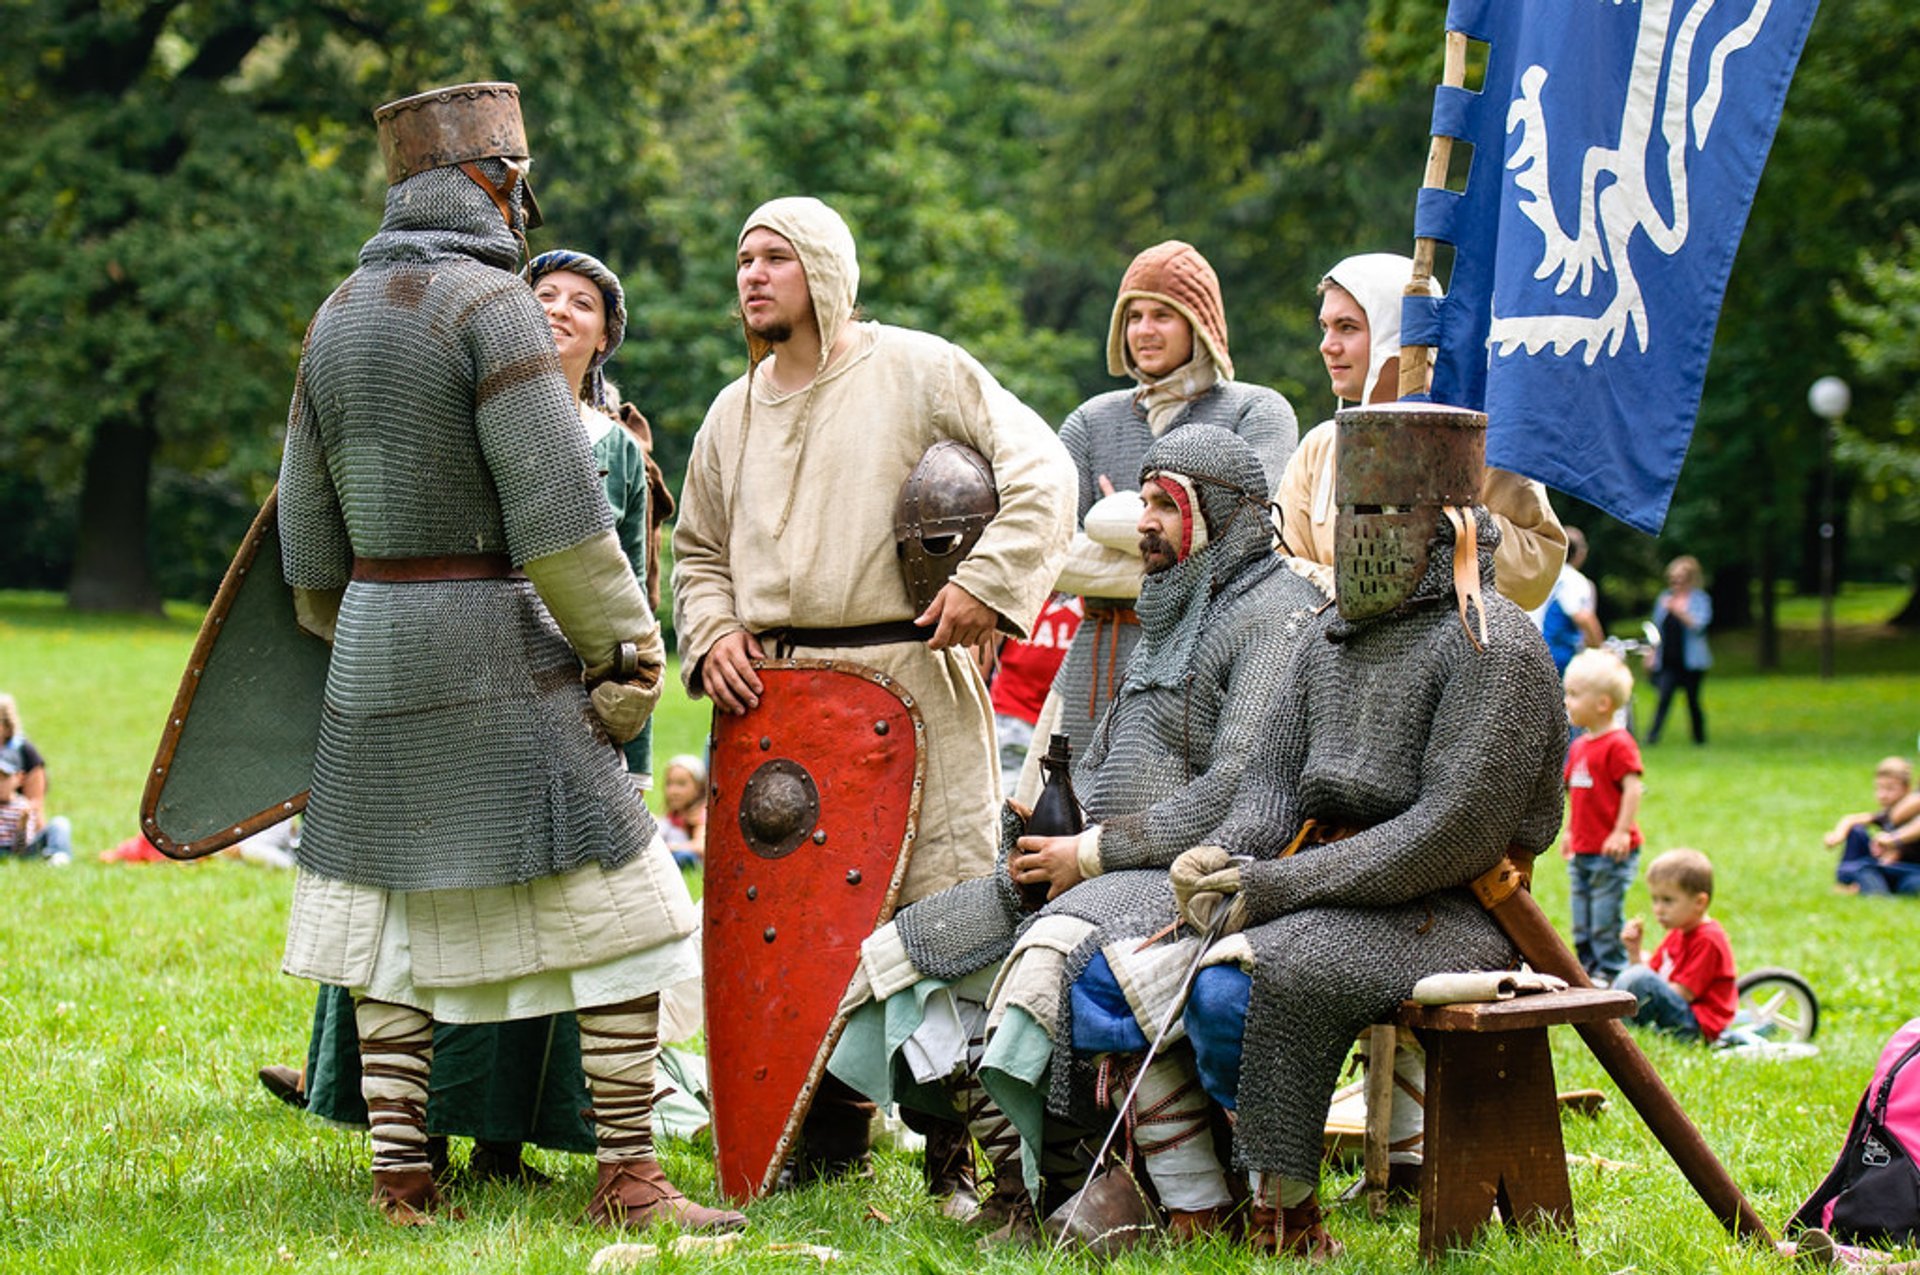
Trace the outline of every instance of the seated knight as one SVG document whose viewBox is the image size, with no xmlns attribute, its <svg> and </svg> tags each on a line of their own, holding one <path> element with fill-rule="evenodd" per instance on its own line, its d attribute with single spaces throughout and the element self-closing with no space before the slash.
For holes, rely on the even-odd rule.
<svg viewBox="0 0 1920 1275">
<path fill-rule="evenodd" d="M 1279 809 L 1249 772 L 1268 705 L 1279 689 L 1293 647 L 1328 599 L 1273 549 L 1266 475 L 1253 448 L 1227 430 L 1192 423 L 1155 442 L 1142 470 L 1141 546 L 1147 573 L 1140 598 L 1141 642 L 1073 778 L 1090 824 L 1078 837 L 1024 837 L 1011 813 L 1003 831 L 1003 873 L 945 891 L 907 909 L 866 943 L 856 995 L 863 1000 L 831 1065 L 836 1074 L 877 1100 L 940 1106 L 965 1116 L 996 1169 L 986 1222 L 1026 1219 L 1078 1185 L 1086 1157 L 1068 1150 L 1096 1119 L 1098 1064 L 1076 1049 L 1069 987 L 1109 943 L 1133 948 L 1174 916 L 1166 869 L 1184 849 L 1211 839 L 1234 812 Z M 1209 1138 L 1198 1135 L 1180 1144 L 1208 1180 L 1174 1198 L 1204 1210 L 1226 1204 L 1225 1180 Z M 1205 1124 L 1206 1104 L 1196 1084 L 1168 1110 L 1175 1124 Z M 1017 884 L 1047 884 L 1053 901 L 1032 917 L 1021 916 Z M 1010 1105 L 1013 1129 L 974 1077 L 984 1056 L 994 1069 L 989 1083 Z M 1018 937 L 1022 959 L 1001 974 Z M 990 1005 L 999 1042 L 985 1041 Z M 989 1002 L 997 975 L 1002 995 Z"/>
<path fill-rule="evenodd" d="M 1271 769 L 1282 811 L 1251 863 L 1229 861 L 1244 835 L 1182 854 L 1172 874 L 1184 921 L 1203 929 L 1226 907 L 1226 930 L 1195 981 L 1183 1018 L 1206 1088 L 1235 1114 L 1234 1157 L 1251 1174 L 1253 1247 L 1321 1261 L 1340 1250 L 1321 1222 L 1316 1190 L 1328 1102 L 1358 1031 L 1387 1017 L 1427 973 L 1511 966 L 1515 951 L 1468 887 L 1514 848 L 1537 853 L 1557 835 L 1565 723 L 1550 656 L 1524 612 L 1494 591 L 1493 556 L 1500 531 L 1478 505 L 1480 418 L 1448 409 L 1403 405 L 1342 411 L 1335 571 L 1338 618 L 1300 650 L 1294 673 L 1273 708 L 1261 768 Z"/>
</svg>

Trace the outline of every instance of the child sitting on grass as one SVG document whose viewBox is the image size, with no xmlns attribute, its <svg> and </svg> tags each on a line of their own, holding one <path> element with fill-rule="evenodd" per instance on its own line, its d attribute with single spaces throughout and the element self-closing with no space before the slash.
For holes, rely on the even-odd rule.
<svg viewBox="0 0 1920 1275">
<path fill-rule="evenodd" d="M 1640 1002 L 1632 1021 L 1686 1039 L 1712 1043 L 1733 1019 L 1737 1005 L 1734 959 L 1724 929 L 1707 915 L 1713 892 L 1712 866 L 1706 855 L 1691 849 L 1674 849 L 1660 855 L 1648 866 L 1647 881 L 1654 917 L 1667 931 L 1649 963 L 1642 959 L 1643 922 L 1637 916 L 1627 922 L 1621 933 L 1631 963 L 1614 982 L 1614 988 L 1632 992 Z"/>
<path fill-rule="evenodd" d="M 1874 770 L 1873 789 L 1877 810 L 1845 815 L 1825 838 L 1827 848 L 1844 846 L 1836 871 L 1835 892 L 1860 893 L 1864 882 L 1870 892 L 1888 892 L 1873 889 L 1887 875 L 1879 865 L 1889 850 L 1898 849 L 1898 840 L 1909 831 L 1904 825 L 1916 825 L 1912 831 L 1920 834 L 1920 794 L 1914 793 L 1912 767 L 1904 757 L 1892 756 L 1882 759 Z"/>
<path fill-rule="evenodd" d="M 1566 712 L 1571 725 L 1586 732 L 1571 742 L 1565 768 L 1569 815 L 1561 853 L 1569 864 L 1572 925 L 1575 953 L 1596 985 L 1606 986 L 1629 962 L 1620 938 L 1624 896 L 1635 877 L 1642 836 L 1635 822 L 1642 795 L 1642 762 L 1637 744 L 1627 731 L 1614 725 L 1615 713 L 1631 698 L 1632 674 L 1622 658 L 1608 650 L 1590 649 L 1573 656 L 1564 674 Z"/>
<path fill-rule="evenodd" d="M 19 857 L 37 853 L 33 844 L 38 832 L 33 806 L 21 793 L 21 766 L 11 753 L 0 752 L 0 854 Z"/>
</svg>

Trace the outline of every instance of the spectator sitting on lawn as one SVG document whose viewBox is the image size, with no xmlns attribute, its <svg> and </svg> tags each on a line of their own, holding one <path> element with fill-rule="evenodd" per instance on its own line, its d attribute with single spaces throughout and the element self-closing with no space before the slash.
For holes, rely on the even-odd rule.
<svg viewBox="0 0 1920 1275">
<path fill-rule="evenodd" d="M 0 850 L 10 856 L 23 856 L 31 852 L 30 847 L 37 833 L 37 825 L 32 805 L 20 793 L 20 764 L 13 755 L 0 751 Z"/>
<path fill-rule="evenodd" d="M 19 794 L 32 808 L 34 833 L 13 852 L 20 855 L 37 854 L 53 866 L 64 866 L 71 861 L 71 824 L 65 816 L 48 817 L 46 813 L 47 771 L 44 759 L 38 750 L 24 734 L 16 702 L 11 695 L 0 693 L 0 757 L 12 762 L 19 777 Z"/>
<path fill-rule="evenodd" d="M 1845 815 L 1825 838 L 1826 847 L 1844 846 L 1836 871 L 1835 892 L 1860 893 L 1862 870 L 1880 875 L 1876 850 L 1892 847 L 1901 825 L 1920 819 L 1920 794 L 1914 793 L 1912 765 L 1903 757 L 1891 756 L 1882 759 L 1874 769 L 1873 788 L 1877 810 Z M 1920 836 L 1920 828 L 1915 828 L 1912 835 Z"/>
<path fill-rule="evenodd" d="M 1643 923 L 1637 916 L 1626 923 L 1621 933 L 1631 963 L 1614 982 L 1614 988 L 1633 992 L 1640 1002 L 1632 1021 L 1686 1039 L 1712 1043 L 1732 1020 L 1737 1004 L 1734 959 L 1724 929 L 1707 915 L 1713 892 L 1713 873 L 1709 858 L 1695 849 L 1674 849 L 1660 855 L 1648 866 L 1647 881 L 1655 918 L 1667 931 L 1649 963 L 1642 960 Z"/>
</svg>

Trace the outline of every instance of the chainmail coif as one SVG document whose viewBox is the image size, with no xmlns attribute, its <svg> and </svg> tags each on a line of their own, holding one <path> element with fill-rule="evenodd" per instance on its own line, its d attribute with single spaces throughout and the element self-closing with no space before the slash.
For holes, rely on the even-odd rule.
<svg viewBox="0 0 1920 1275">
<path fill-rule="evenodd" d="M 1241 883 L 1252 923 L 1247 933 L 1257 958 L 1239 1088 L 1236 1158 L 1246 1166 L 1307 1180 L 1317 1175 L 1325 1112 L 1357 1031 L 1387 1016 L 1426 973 L 1508 966 L 1513 947 L 1465 887 L 1515 845 L 1537 852 L 1559 831 L 1565 723 L 1561 693 L 1544 641 L 1522 611 L 1493 590 L 1492 555 L 1499 533 L 1478 508 L 1480 568 L 1488 613 L 1489 645 L 1476 652 L 1452 608 L 1451 529 L 1442 519 L 1427 575 L 1412 602 L 1386 617 L 1354 624 L 1331 618 L 1324 638 L 1301 646 L 1294 678 L 1272 708 L 1269 753 L 1256 764 L 1274 771 L 1283 811 L 1263 836 L 1247 836 L 1264 857 L 1274 854 L 1308 818 L 1358 832 L 1330 844 L 1245 866 Z"/>
<path fill-rule="evenodd" d="M 645 848 L 654 827 L 586 702 L 577 658 L 527 581 L 503 578 L 453 582 L 347 585 L 352 559 L 501 553 L 520 563 L 568 548 L 609 528 L 611 515 L 543 314 L 513 269 L 520 247 L 488 196 L 457 169 L 424 172 L 390 188 L 382 228 L 362 249 L 359 269 L 336 289 L 312 321 L 291 407 L 279 492 L 284 575 L 295 588 L 346 589 L 336 632 L 300 865 L 320 875 L 399 891 L 508 885 L 595 863 L 617 867 Z"/>
<path fill-rule="evenodd" d="M 1060 732 L 1068 735 L 1076 761 L 1083 757 L 1098 719 L 1115 692 L 1141 634 L 1138 626 L 1103 620 L 1103 613 L 1131 605 L 1133 600 L 1089 598 L 1085 622 L 1076 633 L 1054 683 L 1061 700 Z M 1082 522 L 1101 494 L 1097 481 L 1104 475 L 1117 485 L 1136 476 L 1147 453 L 1156 442 L 1143 407 L 1136 402 L 1133 388 L 1098 395 L 1079 406 L 1061 426 L 1060 438 L 1075 463 L 1079 481 L 1077 522 Z M 1196 424 L 1228 429 L 1253 448 L 1265 476 L 1263 490 L 1275 488 L 1297 443 L 1298 427 L 1294 411 L 1285 398 L 1267 387 L 1223 380 L 1184 406 L 1161 437 L 1165 438 Z"/>
</svg>

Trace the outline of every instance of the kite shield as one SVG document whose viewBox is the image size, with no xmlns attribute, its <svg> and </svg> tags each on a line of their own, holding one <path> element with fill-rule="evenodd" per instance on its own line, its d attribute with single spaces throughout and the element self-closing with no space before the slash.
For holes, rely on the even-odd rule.
<svg viewBox="0 0 1920 1275">
<path fill-rule="evenodd" d="M 310 786 L 330 652 L 330 645 L 297 626 L 291 590 L 281 574 L 276 494 L 269 496 L 246 535 L 206 615 L 166 725 L 141 803 L 141 829 L 156 848 L 175 859 L 197 859 L 304 810 Z"/>
<path fill-rule="evenodd" d="M 880 671 L 844 660 L 756 660 L 764 690 L 758 707 L 741 716 L 717 714 L 713 736 L 703 905 L 707 1032 L 719 1186 L 732 1199 L 746 1202 L 768 1189 L 789 1153 L 846 1019 L 839 1006 L 858 966 L 861 943 L 889 918 L 911 858 L 925 776 L 924 721 L 911 695 Z"/>
</svg>

